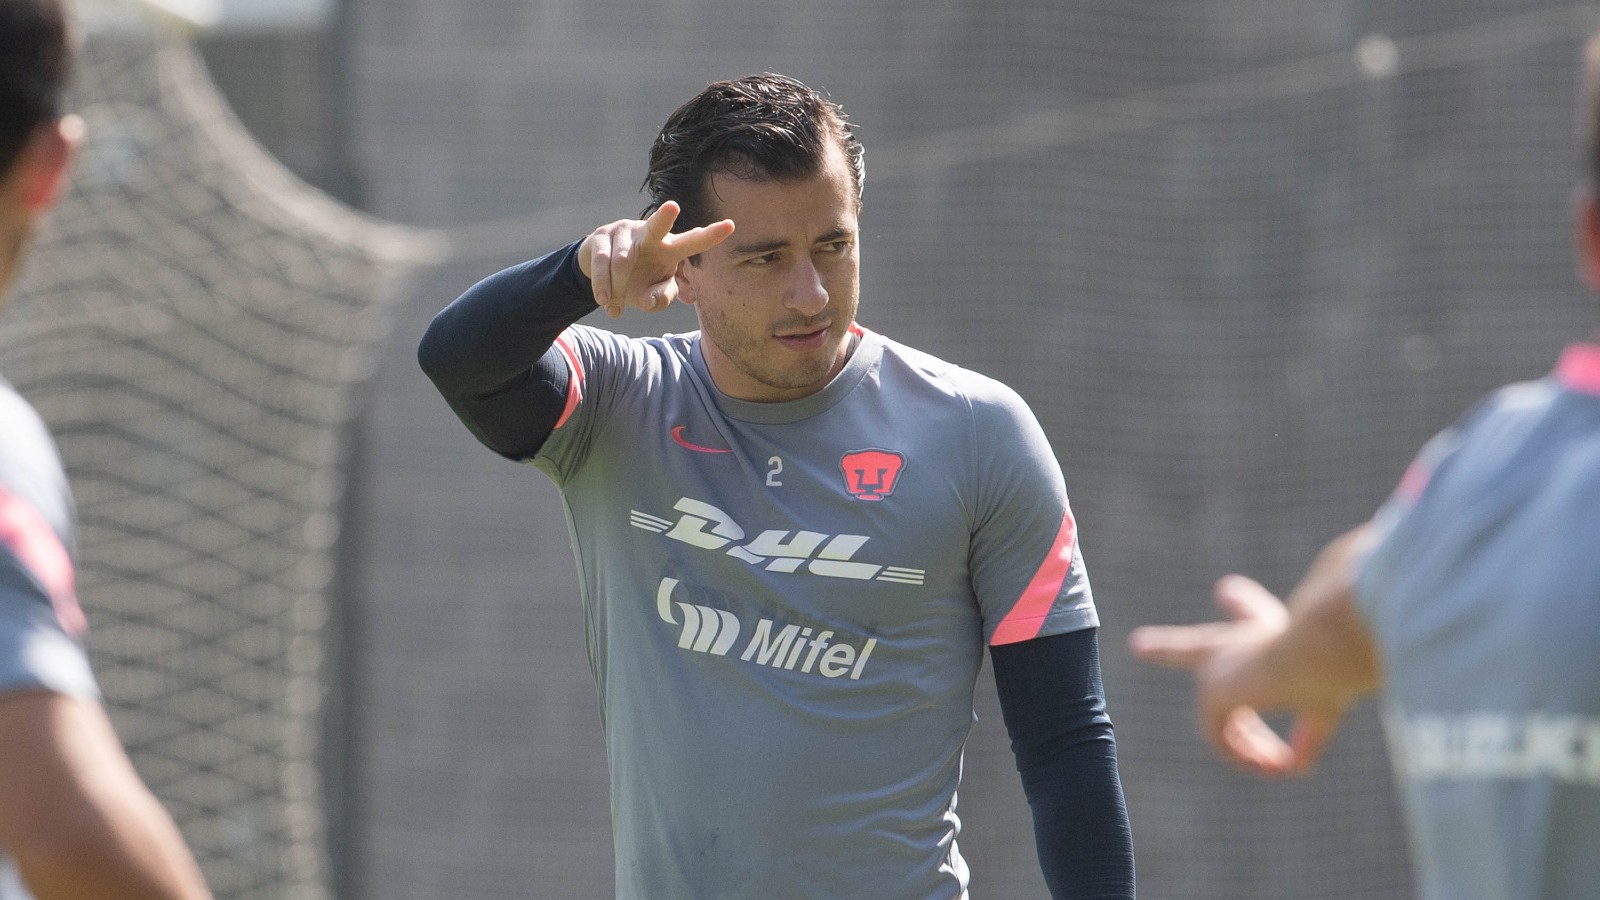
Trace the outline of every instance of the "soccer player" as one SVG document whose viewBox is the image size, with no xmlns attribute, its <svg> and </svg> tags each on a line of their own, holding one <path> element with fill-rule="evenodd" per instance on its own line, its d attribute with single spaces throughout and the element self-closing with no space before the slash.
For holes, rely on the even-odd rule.
<svg viewBox="0 0 1600 900">
<path fill-rule="evenodd" d="M 39 417 L 9 386 L 0 380 L 0 900 L 75 898 L 201 898 L 209 896 L 197 867 L 173 823 L 137 776 L 97 699 L 96 684 L 78 640 L 85 626 L 73 589 L 71 506 L 60 462 Z M 0 0 L 0 294 L 15 272 L 32 228 L 56 197 L 83 125 L 60 111 L 69 58 L 67 16 L 60 0 Z"/>
<path fill-rule="evenodd" d="M 968 871 L 957 845 L 956 795 L 983 648 L 987 646 L 1034 822 L 1039 857 L 1053 897 L 1133 897 L 1132 844 L 1099 673 L 1096 614 L 1060 469 L 1041 429 L 1021 399 L 1002 384 L 901 345 L 856 323 L 863 151 L 838 105 L 797 81 L 769 74 L 713 84 L 672 113 L 650 150 L 646 218 L 613 222 L 546 256 L 487 277 L 437 316 L 419 346 L 419 361 L 463 422 L 492 451 L 534 465 L 560 485 L 581 577 L 590 657 L 600 696 L 611 778 L 617 896 L 634 900 L 737 898 L 920 900 L 967 898 Z M 678 300 L 696 306 L 699 332 L 636 340 L 575 322 L 597 308 L 659 310 Z"/>
<path fill-rule="evenodd" d="M 1501 388 L 1426 446 L 1389 500 L 1370 522 L 1335 540 L 1318 556 L 1285 605 L 1249 578 L 1231 574 L 1218 582 L 1215 594 L 1232 621 L 1190 626 L 1153 626 L 1134 630 L 1129 641 L 1141 659 L 1194 670 L 1202 731 L 1222 756 L 1268 777 L 1303 772 L 1313 763 L 1352 702 L 1380 690 L 1384 722 L 1406 814 L 1420 893 L 1429 900 L 1589 900 L 1600 895 L 1600 594 L 1600 335 L 1588 341 L 1567 347 L 1549 378 Z M 1600 286 L 1600 37 L 1588 44 L 1586 110 L 1594 181 L 1580 193 L 1575 224 L 1580 274 L 1592 289 Z M 1260 711 L 1290 710 L 1295 717 L 1287 742 L 1263 723 Z"/>
</svg>

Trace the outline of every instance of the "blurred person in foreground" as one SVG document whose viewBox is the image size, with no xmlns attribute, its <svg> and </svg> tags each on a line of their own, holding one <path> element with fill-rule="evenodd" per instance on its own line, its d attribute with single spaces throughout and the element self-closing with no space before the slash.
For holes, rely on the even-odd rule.
<svg viewBox="0 0 1600 900">
<path fill-rule="evenodd" d="M 1600 895 L 1600 339 L 1599 333 L 1566 348 L 1549 378 L 1501 388 L 1424 447 L 1387 503 L 1368 522 L 1328 544 L 1284 604 L 1251 579 L 1232 574 L 1218 581 L 1215 596 L 1232 621 L 1189 626 L 1150 626 L 1134 630 L 1129 642 L 1140 659 L 1194 670 L 1201 730 L 1222 756 L 1266 777 L 1307 772 L 1353 702 L 1378 691 L 1422 896 L 1428 900 L 1591 900 Z M 1575 208 L 1577 264 L 1587 286 L 1600 292 L 1600 36 L 1587 45 L 1584 112 L 1591 182 L 1578 193 Z M 1263 722 L 1260 712 L 1293 713 L 1287 741 Z"/>
<path fill-rule="evenodd" d="M 1020 397 L 1004 385 L 896 343 L 856 323 L 863 151 L 839 106 L 800 82 L 770 73 L 711 85 L 671 115 L 651 149 L 646 218 L 617 220 L 545 256 L 480 281 L 434 319 L 419 348 L 420 362 L 463 422 L 491 450 L 537 467 L 560 485 L 581 577 L 592 671 L 598 683 L 611 774 L 617 896 L 631 900 L 730 898 L 953 900 L 968 897 L 968 869 L 958 849 L 956 796 L 979 668 L 987 646 L 1033 819 L 1040 862 L 1053 897 L 1132 898 L 1133 849 L 1100 678 L 1096 615 L 1061 472 L 1042 430 Z M 695 305 L 700 331 L 637 340 L 575 322 L 597 309 L 658 311 L 676 300 Z"/>
<path fill-rule="evenodd" d="M 140 781 L 98 700 L 97 687 L 79 640 L 86 626 L 73 587 L 71 500 L 55 448 L 38 416 L 7 384 L 0 380 L 0 900 L 82 898 L 201 898 L 209 896 L 197 866 L 170 818 Z M 32 229 L 58 195 L 83 124 L 61 112 L 62 93 L 70 65 L 68 26 L 62 0 L 0 0 L 0 297 L 17 270 Z"/>
</svg>

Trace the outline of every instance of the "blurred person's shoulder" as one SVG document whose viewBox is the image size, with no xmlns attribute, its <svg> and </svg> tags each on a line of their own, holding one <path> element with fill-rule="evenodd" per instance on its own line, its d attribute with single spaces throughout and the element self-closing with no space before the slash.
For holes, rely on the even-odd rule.
<svg viewBox="0 0 1600 900">
<path fill-rule="evenodd" d="M 10 495 L 25 502 L 44 518 L 60 537 L 67 540 L 71 530 L 71 501 L 65 474 L 55 445 L 45 424 L 33 407 L 4 379 L 0 377 L 0 496 Z"/>
</svg>

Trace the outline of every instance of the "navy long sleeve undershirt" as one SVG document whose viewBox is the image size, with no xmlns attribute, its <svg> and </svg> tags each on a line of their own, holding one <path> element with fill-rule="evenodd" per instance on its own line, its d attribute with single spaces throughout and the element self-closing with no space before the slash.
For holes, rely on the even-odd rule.
<svg viewBox="0 0 1600 900">
<path fill-rule="evenodd" d="M 1098 898 L 1126 900 L 1135 896 L 1133 842 L 1117 766 L 1115 742 L 1101 680 L 1096 628 L 992 647 L 990 654 L 1002 712 L 1033 818 L 1036 845 L 1045 880 L 1053 898 Z"/>
<path fill-rule="evenodd" d="M 990 648 L 1002 712 L 1033 816 L 1039 858 L 1052 898 L 1123 900 L 1134 897 L 1133 845 L 1116 763 L 1115 744 L 1100 676 L 1095 628 Z M 569 365 L 553 343 L 564 329 L 597 308 L 588 281 L 577 268 L 575 243 L 544 257 L 508 268 L 476 284 L 436 316 L 418 347 L 419 363 L 463 423 L 485 446 L 513 460 L 532 458 L 552 431 L 565 406 Z"/>
<path fill-rule="evenodd" d="M 563 330 L 597 308 L 588 279 L 580 271 L 575 258 L 579 241 L 546 256 L 505 269 L 481 281 L 436 315 L 418 346 L 419 364 L 466 427 L 488 448 L 513 460 L 532 458 L 555 427 L 565 406 L 569 367 L 564 357 L 553 345 Z"/>
</svg>

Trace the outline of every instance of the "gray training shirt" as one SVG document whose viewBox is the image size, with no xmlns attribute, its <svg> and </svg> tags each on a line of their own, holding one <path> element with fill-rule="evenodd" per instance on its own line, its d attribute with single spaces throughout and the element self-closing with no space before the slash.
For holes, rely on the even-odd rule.
<svg viewBox="0 0 1600 900">
<path fill-rule="evenodd" d="M 956 792 L 984 647 L 1098 625 L 1059 466 L 1040 427 L 1019 396 L 999 383 L 857 328 L 858 345 L 844 370 L 822 391 L 799 400 L 772 404 L 737 401 L 715 390 L 694 334 L 638 340 L 575 324 L 557 341 L 571 368 L 567 413 L 533 461 L 562 488 L 584 595 L 591 666 L 597 683 L 611 771 L 618 896 L 630 900 L 725 898 L 953 900 L 966 897 L 967 869 L 957 848 Z"/>
<path fill-rule="evenodd" d="M 1576 345 L 1568 349 L 1550 379 L 1504 387 L 1427 446 L 1375 523 L 1380 538 L 1359 576 L 1358 595 L 1380 645 L 1385 674 L 1384 717 L 1408 820 L 1421 895 L 1428 900 L 1591 900 L 1600 895 L 1600 346 Z"/>
</svg>

